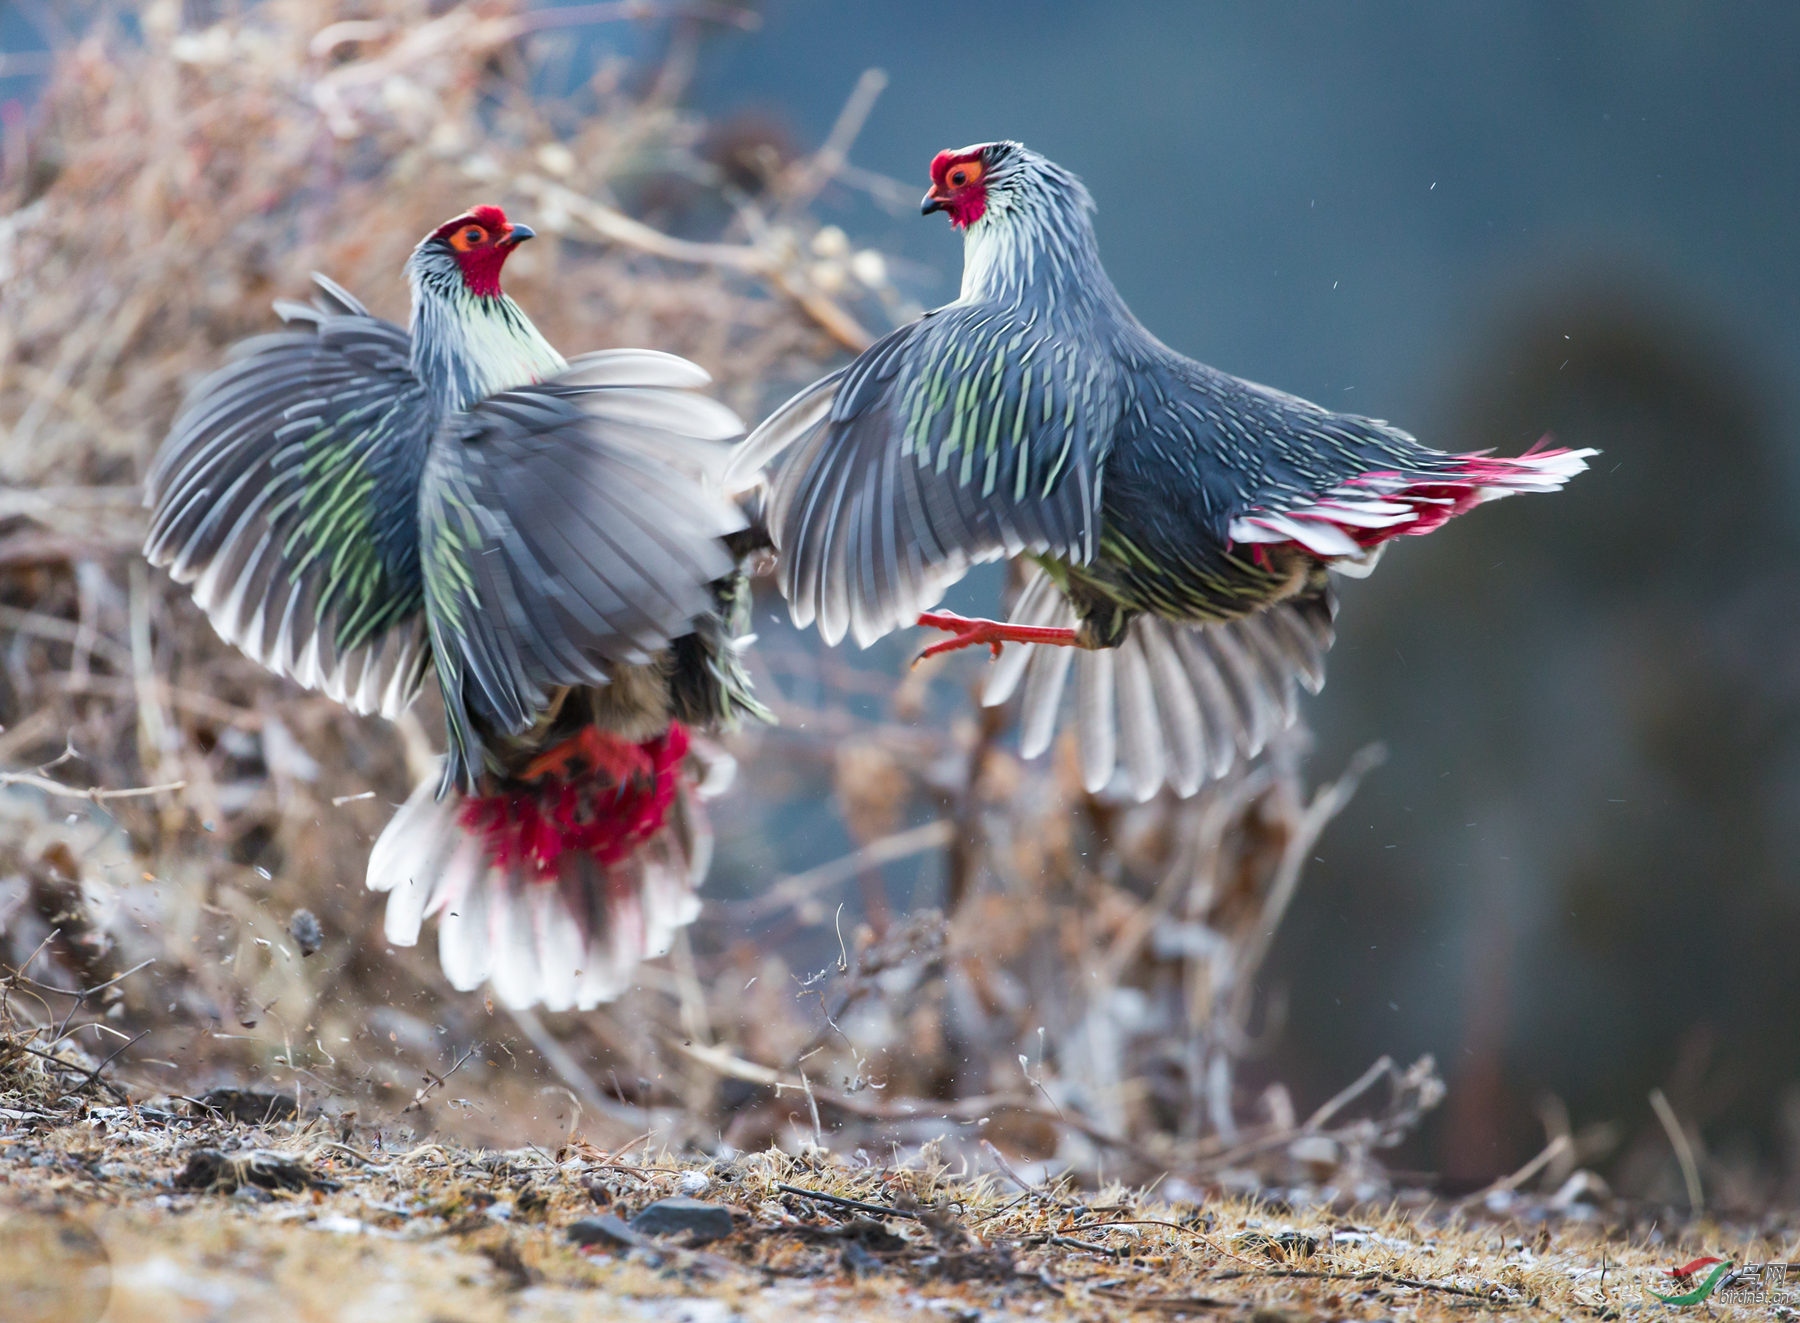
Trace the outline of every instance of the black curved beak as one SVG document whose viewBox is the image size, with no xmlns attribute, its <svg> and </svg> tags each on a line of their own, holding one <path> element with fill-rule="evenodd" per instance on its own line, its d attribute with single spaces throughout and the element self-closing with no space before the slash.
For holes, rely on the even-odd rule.
<svg viewBox="0 0 1800 1323">
<path fill-rule="evenodd" d="M 514 224 L 509 228 L 506 238 L 507 246 L 513 246 L 535 237 L 535 231 L 523 224 Z"/>
<path fill-rule="evenodd" d="M 946 201 L 939 197 L 934 186 L 924 197 L 921 203 L 921 215 L 928 215 L 946 209 Z"/>
</svg>

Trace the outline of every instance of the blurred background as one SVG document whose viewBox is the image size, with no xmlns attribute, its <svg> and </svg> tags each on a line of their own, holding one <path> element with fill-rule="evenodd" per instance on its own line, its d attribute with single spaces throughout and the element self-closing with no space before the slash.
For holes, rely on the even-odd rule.
<svg viewBox="0 0 1800 1323">
<path fill-rule="evenodd" d="M 1680 1091 L 1706 1124 L 1800 1144 L 1800 726 L 1800 602 L 1792 506 L 1800 477 L 1800 270 L 1793 239 L 1800 195 L 1800 94 L 1785 71 L 1800 25 L 1791 8 L 1657 4 L 1149 5 L 770 5 L 764 31 L 714 46 L 699 85 L 716 112 L 755 105 L 816 133 L 829 123 L 841 91 L 824 72 L 879 63 L 893 81 L 858 142 L 858 163 L 912 181 L 937 147 L 1016 136 L 1079 172 L 1098 200 L 1103 258 L 1130 305 L 1163 340 L 1205 361 L 1339 408 L 1393 420 L 1442 447 L 1521 449 L 1543 435 L 1605 451 L 1593 472 L 1554 500 L 1513 502 L 1402 548 L 1367 582 L 1347 585 L 1327 691 L 1308 706 L 1319 768 L 1335 768 L 1363 740 L 1385 741 L 1391 757 L 1324 837 L 1267 974 L 1289 989 L 1289 1022 L 1269 1069 L 1319 1095 L 1380 1052 L 1437 1052 L 1452 1086 L 1435 1161 L 1471 1177 L 1516 1166 L 1539 1135 L 1536 1107 L 1554 1093 L 1582 1120 L 1639 1116 L 1651 1086 Z M 954 295 L 956 246 L 948 236 L 907 216 L 860 231 L 938 271 L 926 302 Z"/>
<path fill-rule="evenodd" d="M 398 317 L 398 263 L 427 222 L 486 190 L 554 235 L 514 291 L 565 348 L 647 342 L 697 355 L 752 417 L 886 326 L 953 296 L 961 244 L 915 205 L 938 148 L 1015 136 L 1081 174 L 1098 201 L 1102 257 L 1130 305 L 1166 343 L 1224 369 L 1403 427 L 1445 449 L 1599 446 L 1595 468 L 1554 498 L 1508 501 L 1390 553 L 1373 579 L 1346 585 L 1328 684 L 1291 740 L 1197 806 L 1089 803 L 1063 765 L 1019 766 L 1005 724 L 973 709 L 974 656 L 908 672 L 912 637 L 825 657 L 763 598 L 761 671 L 785 726 L 743 736 L 744 785 L 719 807 L 710 914 L 613 1025 L 526 1025 L 579 1048 L 610 1103 L 652 1109 L 655 1017 L 736 1054 L 675 1092 L 717 1143 L 781 1132 L 737 1121 L 771 1092 L 746 1064 L 787 1068 L 829 1045 L 847 1125 L 870 1078 L 922 1099 L 1032 1095 L 1082 1109 L 1106 1137 L 1166 1128 L 1174 1155 L 1220 1157 L 1244 1117 L 1273 1129 L 1323 1102 L 1379 1057 L 1435 1057 L 1448 1094 L 1388 1161 L 1472 1190 L 1567 1135 L 1553 1175 L 1590 1165 L 1627 1193 L 1672 1199 L 1682 1184 L 1648 1095 L 1660 1088 L 1727 1203 L 1800 1193 L 1800 265 L 1797 261 L 1800 11 L 1782 5 L 1417 3 L 1396 5 L 971 3 L 428 7 L 189 3 L 131 11 L 0 3 L 0 118 L 5 128 L 5 540 L 0 542 L 11 643 L 0 764 L 39 767 L 72 739 L 118 786 L 209 774 L 245 788 L 187 822 L 173 797 L 104 816 L 146 874 L 204 876 L 183 934 L 278 928 L 304 902 L 342 935 L 290 994 L 313 1006 L 354 986 L 417 1012 L 416 1060 L 491 1029 L 492 1011 L 433 1002 L 431 953 L 382 953 L 356 857 L 383 811 L 332 797 L 405 788 L 394 740 L 232 669 L 238 717 L 171 705 L 155 759 L 142 757 L 144 669 L 230 668 L 182 602 L 99 536 L 116 505 L 66 492 L 128 491 L 187 379 L 321 263 Z M 267 116 L 264 158 L 192 138 L 155 187 L 132 161 L 94 158 L 101 136 L 245 111 Z M 679 239 L 730 242 L 767 257 L 732 270 L 621 241 L 579 198 Z M 16 278 L 53 252 L 111 312 L 50 311 Z M 185 1014 L 229 1020 L 266 978 L 211 971 Z M 1371 741 L 1388 754 L 1328 823 L 1304 787 L 1334 782 Z M 1079 1156 L 1020 1105 L 1003 1149 L 1048 1161 Z M 117 317 L 168 288 L 131 279 L 183 252 L 184 304 Z M 44 671 L 126 677 L 110 697 L 46 696 Z M 31 859 L 17 864 L 11 942 L 28 952 L 49 926 L 28 921 Z M 180 1070 L 240 1074 L 257 1053 L 211 1042 Z M 967 580 L 951 605 L 989 612 L 1005 586 L 1000 569 Z M 296 839 L 329 818 L 346 858 Z M 1143 915 L 1201 936 L 1150 941 Z M 161 375 L 137 393 L 119 377 L 142 361 Z M 1108 997 L 1068 991 L 1101 970 Z"/>
</svg>

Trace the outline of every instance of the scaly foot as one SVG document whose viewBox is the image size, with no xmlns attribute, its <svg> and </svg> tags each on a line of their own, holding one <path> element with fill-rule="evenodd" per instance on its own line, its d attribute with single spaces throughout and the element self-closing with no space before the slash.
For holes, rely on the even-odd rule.
<svg viewBox="0 0 1800 1323">
<path fill-rule="evenodd" d="M 984 619 L 962 617 L 955 612 L 922 612 L 917 621 L 917 626 L 948 631 L 954 636 L 929 646 L 915 658 L 914 665 L 926 658 L 971 646 L 986 645 L 993 657 L 998 659 L 1005 643 L 1040 644 L 1055 646 L 1079 646 L 1076 629 L 1063 627 L 1029 626 Z"/>
</svg>

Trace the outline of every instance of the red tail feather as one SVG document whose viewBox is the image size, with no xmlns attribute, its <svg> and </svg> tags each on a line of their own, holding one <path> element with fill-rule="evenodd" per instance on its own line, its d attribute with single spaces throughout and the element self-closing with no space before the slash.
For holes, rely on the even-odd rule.
<svg viewBox="0 0 1800 1323">
<path fill-rule="evenodd" d="M 502 868 L 527 864 L 543 881 L 557 878 L 561 857 L 570 850 L 586 854 L 608 866 L 624 861 L 663 826 L 675 795 L 681 765 L 690 744 L 685 727 L 673 722 L 663 736 L 640 743 L 626 742 L 592 727 L 540 757 L 525 769 L 531 783 L 496 794 L 469 797 L 460 811 L 462 826 L 482 839 L 492 864 Z"/>
<path fill-rule="evenodd" d="M 1228 533 L 1234 543 L 1296 545 L 1322 558 L 1353 557 L 1395 537 L 1428 534 L 1478 504 L 1513 493 L 1553 491 L 1586 467 L 1586 460 L 1597 451 L 1546 447 L 1541 443 L 1517 457 L 1496 457 L 1483 453 L 1459 454 L 1454 470 L 1420 482 L 1392 470 L 1371 471 L 1346 480 L 1328 492 L 1289 507 L 1255 509 L 1233 520 Z"/>
</svg>

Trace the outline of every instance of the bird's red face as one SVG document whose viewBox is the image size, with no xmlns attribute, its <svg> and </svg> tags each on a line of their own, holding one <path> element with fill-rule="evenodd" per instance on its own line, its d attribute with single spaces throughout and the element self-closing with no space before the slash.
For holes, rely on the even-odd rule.
<svg viewBox="0 0 1800 1323">
<path fill-rule="evenodd" d="M 510 223 L 499 206 L 479 205 L 440 226 L 431 237 L 443 243 L 454 256 L 471 294 L 490 297 L 500 295 L 500 272 L 509 254 L 519 243 L 536 236 L 529 227 Z"/>
<path fill-rule="evenodd" d="M 942 151 L 934 159 L 931 166 L 932 185 L 921 204 L 922 215 L 944 210 L 955 227 L 965 229 L 980 219 L 987 209 L 986 169 L 981 151 Z"/>
</svg>

